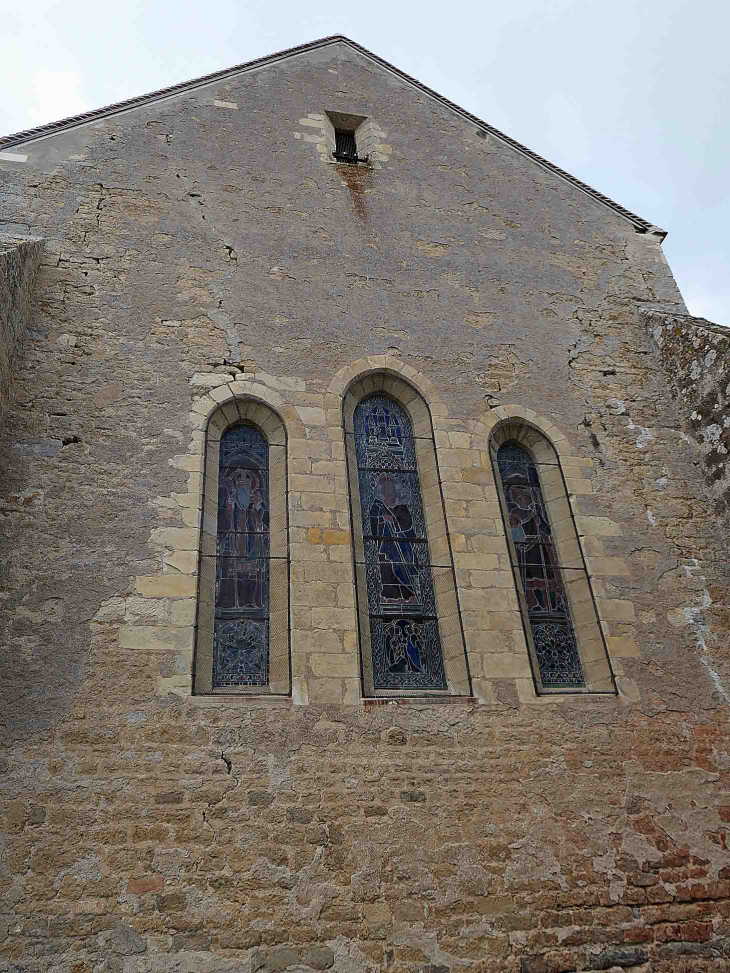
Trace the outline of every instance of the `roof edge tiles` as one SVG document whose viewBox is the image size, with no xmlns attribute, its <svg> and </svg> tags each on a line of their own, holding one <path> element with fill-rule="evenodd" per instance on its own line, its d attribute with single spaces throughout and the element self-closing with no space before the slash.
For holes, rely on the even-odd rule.
<svg viewBox="0 0 730 973">
<path fill-rule="evenodd" d="M 211 73 L 192 80 L 119 102 L 109 106 L 76 115 L 0 138 L 0 151 L 54 135 L 63 131 L 211 84 L 232 76 L 337 43 L 345 44 L 451 110 L 483 131 L 493 136 L 584 193 L 610 208 L 633 224 L 638 232 L 655 234 L 664 239 L 667 232 L 645 220 L 525 146 L 399 69 L 382 58 L 343 35 L 332 35 L 223 70 Z"/>
</svg>

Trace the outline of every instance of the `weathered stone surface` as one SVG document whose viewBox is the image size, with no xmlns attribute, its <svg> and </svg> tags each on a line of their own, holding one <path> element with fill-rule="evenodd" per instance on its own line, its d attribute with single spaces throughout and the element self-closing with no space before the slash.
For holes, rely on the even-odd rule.
<svg viewBox="0 0 730 973">
<path fill-rule="evenodd" d="M 34 280 L 40 260 L 42 243 L 40 239 L 22 237 L 0 233 L 0 425 L 7 406 L 13 372 L 26 331 L 31 312 L 31 297 Z"/>
<path fill-rule="evenodd" d="M 126 956 L 141 954 L 147 951 L 145 939 L 138 935 L 132 927 L 121 923 L 112 928 L 109 932 L 100 934 L 100 944 L 115 954 Z"/>
<path fill-rule="evenodd" d="M 685 315 L 646 311 L 644 318 L 659 349 L 662 363 L 680 405 L 682 424 L 702 454 L 706 485 L 718 512 L 726 521 L 730 522 L 730 349 L 730 329 L 718 326 L 706 320 Z"/>
<path fill-rule="evenodd" d="M 723 333 L 689 320 L 655 235 L 636 233 L 631 222 L 352 50 L 338 44 L 29 144 L 26 163 L 0 161 L 0 217 L 44 238 L 31 316 L 3 422 L 0 575 L 3 857 L 0 863 L 0 958 L 23 973 L 248 973 L 252 970 L 525 973 L 618 969 L 644 973 L 698 973 L 728 961 L 730 787 L 727 528 L 712 503 L 721 500 L 725 383 Z M 449 534 L 461 602 L 448 624 L 467 635 L 472 695 L 441 700 L 361 700 L 342 404 L 349 382 L 376 368 L 413 384 L 430 406 Z M 283 418 L 288 439 L 293 700 L 190 695 L 206 416 L 230 393 L 265 402 Z M 520 418 L 538 424 L 562 450 L 569 493 L 561 523 L 577 524 L 621 695 L 535 696 L 488 446 L 493 423 Z M 369 117 L 375 166 L 349 169 L 328 162 L 323 110 L 328 105 Z"/>
</svg>

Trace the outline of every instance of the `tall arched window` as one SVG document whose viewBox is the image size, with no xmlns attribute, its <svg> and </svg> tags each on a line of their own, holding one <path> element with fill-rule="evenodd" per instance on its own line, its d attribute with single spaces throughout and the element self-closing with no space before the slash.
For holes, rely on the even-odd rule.
<svg viewBox="0 0 730 973">
<path fill-rule="evenodd" d="M 269 670 L 269 517 L 268 444 L 261 432 L 249 425 L 237 425 L 226 430 L 220 442 L 218 492 L 217 563 L 212 684 L 213 689 L 238 686 L 267 686 Z"/>
<path fill-rule="evenodd" d="M 367 695 L 442 693 L 468 695 L 470 689 L 448 536 L 446 529 L 430 419 L 424 400 L 401 380 L 379 375 L 366 378 L 349 391 L 345 401 L 345 420 L 352 505 L 355 562 L 364 690 Z"/>
<path fill-rule="evenodd" d="M 211 418 L 207 430 L 195 668 L 195 691 L 219 693 L 252 692 L 289 692 L 288 614 L 288 551 L 286 521 L 286 451 L 283 424 L 272 410 L 258 402 L 234 402 L 224 404 Z"/>
<path fill-rule="evenodd" d="M 513 421 L 496 429 L 491 441 L 491 455 L 500 485 L 500 497 L 515 581 L 537 690 L 547 692 L 615 692 L 615 683 L 561 467 L 555 449 L 542 433 L 524 423 Z"/>
<path fill-rule="evenodd" d="M 375 395 L 359 404 L 355 412 L 355 437 L 364 539 L 365 568 L 369 608 L 374 685 L 376 689 L 447 689 L 438 625 L 427 534 L 411 425 L 405 410 L 393 400 L 383 395 Z"/>
<path fill-rule="evenodd" d="M 515 563 L 542 683 L 547 687 L 582 687 L 586 683 L 556 546 L 544 501 L 536 465 L 525 449 L 515 443 L 507 443 L 498 448 L 497 461 L 502 483 L 508 525 L 516 557 Z"/>
</svg>

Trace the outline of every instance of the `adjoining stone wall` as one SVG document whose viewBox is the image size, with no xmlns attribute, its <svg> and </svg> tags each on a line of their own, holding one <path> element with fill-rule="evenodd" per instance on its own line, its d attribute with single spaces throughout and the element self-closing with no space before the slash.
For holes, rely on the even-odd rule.
<svg viewBox="0 0 730 973">
<path fill-rule="evenodd" d="M 31 328 L 1 434 L 1 807 L 7 840 L 0 858 L 0 965 L 25 973 L 269 973 L 332 969 L 340 973 L 555 973 L 614 968 L 644 973 L 714 973 L 727 965 L 730 942 L 729 677 L 717 661 L 728 636 L 719 607 L 727 602 L 727 535 L 697 478 L 697 458 L 639 307 L 685 310 L 655 235 L 637 233 L 629 222 L 359 55 L 335 46 L 26 145 L 15 161 L 0 160 L 0 222 L 45 237 Z M 442 702 L 363 700 L 360 683 L 342 404 L 350 384 L 365 373 L 396 375 L 419 391 L 430 410 L 475 696 Z M 246 698 L 190 695 L 205 422 L 231 396 L 266 402 L 287 427 L 293 697 Z M 620 695 L 537 697 L 532 684 L 489 451 L 490 434 L 508 419 L 537 426 L 558 451 Z M 342 168 L 329 160 L 322 120 L 331 109 L 377 122 L 375 165 Z"/>
<path fill-rule="evenodd" d="M 692 447 L 692 460 L 697 481 L 696 494 L 703 506 L 715 512 L 714 538 L 703 539 L 701 531 L 697 530 L 697 560 L 685 569 L 697 578 L 702 590 L 701 602 L 693 607 L 685 607 L 674 615 L 674 624 L 693 627 L 701 659 L 715 683 L 717 692 L 727 700 L 730 683 L 730 587 L 727 582 L 730 515 L 730 330 L 703 319 L 683 314 L 646 310 L 641 314 L 657 346 L 663 371 L 678 407 L 681 435 Z M 700 527 L 696 516 L 693 528 Z"/>
<path fill-rule="evenodd" d="M 0 425 L 7 404 L 14 362 L 25 331 L 30 309 L 31 289 L 40 258 L 41 241 L 0 234 Z"/>
<path fill-rule="evenodd" d="M 684 427 L 701 452 L 704 477 L 709 494 L 719 515 L 730 522 L 730 329 L 719 326 L 705 319 L 674 313 L 646 311 L 644 317 L 660 351 L 661 360 L 674 393 L 678 399 Z"/>
</svg>

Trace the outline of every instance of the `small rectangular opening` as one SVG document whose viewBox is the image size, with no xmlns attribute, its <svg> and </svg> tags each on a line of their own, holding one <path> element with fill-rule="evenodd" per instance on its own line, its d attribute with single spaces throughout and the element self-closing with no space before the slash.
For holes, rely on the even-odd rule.
<svg viewBox="0 0 730 973">
<path fill-rule="evenodd" d="M 361 161 L 358 157 L 355 135 L 354 131 L 348 131 L 340 129 L 335 129 L 335 138 L 336 146 L 334 154 L 334 158 L 339 161 L 354 163 Z"/>
</svg>

